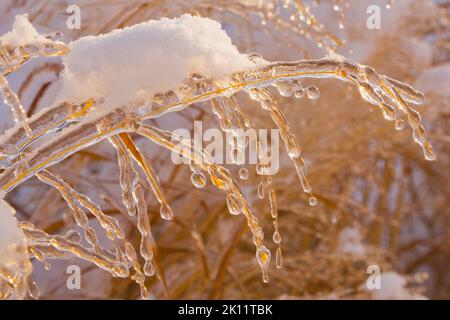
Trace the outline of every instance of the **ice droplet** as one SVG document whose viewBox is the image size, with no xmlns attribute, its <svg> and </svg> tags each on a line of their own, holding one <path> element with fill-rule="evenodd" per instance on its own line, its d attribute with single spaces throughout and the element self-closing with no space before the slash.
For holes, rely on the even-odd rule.
<svg viewBox="0 0 450 320">
<path fill-rule="evenodd" d="M 398 120 L 395 122 L 395 126 L 396 130 L 400 131 L 401 130 L 405 127 L 405 123 L 404 120 L 400 120 L 402 119 Z"/>
<path fill-rule="evenodd" d="M 314 100 L 318 99 L 320 96 L 320 92 L 317 86 L 311 85 L 306 88 L 306 93 L 309 99 Z"/>
<path fill-rule="evenodd" d="M 168 205 L 164 204 L 162 204 L 160 208 L 160 212 L 161 218 L 165 219 L 166 220 L 172 220 L 174 214 L 172 210 Z"/>
<path fill-rule="evenodd" d="M 279 232 L 277 231 L 276 230 L 273 234 L 273 242 L 277 244 L 281 243 L 281 236 Z"/>
<path fill-rule="evenodd" d="M 206 184 L 206 179 L 203 173 L 193 173 L 191 176 L 191 181 L 195 187 L 200 189 L 203 188 Z"/>
<path fill-rule="evenodd" d="M 239 175 L 240 179 L 245 180 L 247 180 L 249 176 L 249 171 L 245 168 L 241 168 L 239 171 Z"/>
</svg>

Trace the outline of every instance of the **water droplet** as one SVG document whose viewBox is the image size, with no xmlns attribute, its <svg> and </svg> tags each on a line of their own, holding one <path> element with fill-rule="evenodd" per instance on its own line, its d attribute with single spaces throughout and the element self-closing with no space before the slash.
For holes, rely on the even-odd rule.
<svg viewBox="0 0 450 320">
<path fill-rule="evenodd" d="M 206 184 L 206 179 L 203 173 L 193 173 L 191 176 L 191 181 L 195 187 L 200 189 L 203 188 Z"/>
<path fill-rule="evenodd" d="M 171 220 L 173 218 L 174 214 L 171 208 L 166 204 L 161 204 L 160 210 L 160 214 L 161 218 L 165 219 L 166 220 Z"/>
<path fill-rule="evenodd" d="M 281 96 L 285 97 L 289 97 L 292 95 L 293 91 L 293 86 L 288 82 L 280 81 L 282 82 L 277 82 L 275 85 L 279 92 Z"/>
<path fill-rule="evenodd" d="M 273 242 L 277 244 L 281 243 L 281 239 L 282 241 L 280 233 L 277 231 L 276 230 L 273 234 Z"/>
<path fill-rule="evenodd" d="M 404 120 L 400 120 L 402 119 L 398 120 L 395 122 L 395 126 L 396 130 L 400 130 L 399 131 L 403 129 L 405 127 L 405 123 Z"/>
<path fill-rule="evenodd" d="M 299 99 L 303 98 L 305 94 L 305 90 L 302 88 L 299 89 L 294 92 L 294 96 Z"/>
<path fill-rule="evenodd" d="M 312 206 L 316 206 L 318 201 L 317 202 L 317 198 L 313 196 L 312 195 L 309 199 L 309 204 Z"/>
<path fill-rule="evenodd" d="M 309 99 L 314 100 L 318 99 L 320 96 L 320 92 L 317 86 L 311 85 L 306 88 L 306 93 Z"/>
<path fill-rule="evenodd" d="M 150 277 L 154 275 L 155 273 L 155 267 L 152 261 L 153 260 L 149 260 L 145 262 L 143 270 L 144 270 L 145 275 L 146 275 Z"/>
</svg>

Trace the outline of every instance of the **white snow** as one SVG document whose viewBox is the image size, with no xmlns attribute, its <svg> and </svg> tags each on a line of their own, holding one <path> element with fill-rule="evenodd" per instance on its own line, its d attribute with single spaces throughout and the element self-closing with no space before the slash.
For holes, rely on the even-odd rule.
<svg viewBox="0 0 450 320">
<path fill-rule="evenodd" d="M 12 30 L 0 37 L 0 44 L 5 46 L 14 47 L 31 43 L 35 44 L 49 42 L 50 40 L 46 38 L 36 30 L 34 26 L 30 23 L 26 14 L 16 16 L 13 25 Z"/>
<path fill-rule="evenodd" d="M 406 286 L 408 281 L 402 276 L 395 272 L 391 271 L 392 272 L 381 273 L 381 288 L 377 290 L 371 290 L 372 294 L 372 298 L 376 300 L 409 300 L 413 299 L 418 300 L 426 299 L 427 298 L 419 294 L 412 293 Z"/>
<path fill-rule="evenodd" d="M 0 268 L 14 274 L 21 272 L 26 276 L 31 272 L 31 266 L 26 248 L 27 248 L 26 240 L 22 230 L 18 227 L 17 222 L 14 216 L 15 210 L 4 200 L 0 198 Z"/>
<path fill-rule="evenodd" d="M 347 60 L 346 58 L 339 54 L 334 52 L 330 52 L 326 57 L 326 59 L 332 60 L 338 62 L 343 62 Z"/>
<path fill-rule="evenodd" d="M 338 251 L 342 253 L 354 255 L 361 255 L 365 254 L 366 250 L 365 246 L 362 242 L 362 238 L 360 233 L 357 228 L 347 227 L 342 230 L 339 235 L 338 244 Z"/>
<path fill-rule="evenodd" d="M 219 79 L 234 72 L 255 68 L 255 63 L 249 60 L 247 56 L 239 52 L 219 23 L 210 19 L 185 14 L 179 18 L 152 20 L 122 29 L 115 30 L 108 34 L 84 37 L 69 44 L 71 52 L 62 58 L 65 68 L 62 74 L 62 87 L 56 101 L 82 102 L 92 98 L 96 99 L 105 97 L 105 105 L 119 106 L 137 99 L 148 99 L 158 92 L 177 89 L 180 84 L 192 72 Z"/>
</svg>

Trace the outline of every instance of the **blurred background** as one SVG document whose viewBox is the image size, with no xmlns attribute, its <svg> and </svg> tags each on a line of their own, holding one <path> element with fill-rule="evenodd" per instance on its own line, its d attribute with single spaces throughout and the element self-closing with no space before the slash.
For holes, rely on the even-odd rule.
<svg viewBox="0 0 450 320">
<path fill-rule="evenodd" d="M 385 121 L 377 108 L 364 102 L 350 85 L 331 80 L 305 81 L 320 88 L 320 100 L 285 98 L 274 92 L 298 139 L 308 166 L 308 176 L 318 202 L 317 206 L 310 206 L 287 155 L 281 154 L 281 167 L 273 182 L 277 195 L 284 261 L 283 268 L 279 270 L 271 263 L 269 284 L 262 283 L 250 233 L 242 216 L 231 216 L 228 212 L 224 194 L 208 183 L 204 190 L 192 187 L 189 166 L 175 166 L 170 159 L 170 152 L 135 137 L 159 177 L 164 191 L 175 213 L 174 221 L 161 220 L 159 206 L 150 189 L 145 189 L 150 221 L 158 247 L 158 258 L 166 276 L 168 295 L 157 277 L 147 279 L 147 286 L 152 299 L 306 299 L 413 298 L 450 299 L 450 185 L 450 1 L 416 0 L 354 0 L 280 1 L 262 0 L 210 1 L 96 0 L 62 1 L 5 0 L 0 3 L 1 13 L 0 34 L 9 32 L 16 14 L 28 13 L 30 20 L 41 33 L 61 32 L 65 43 L 86 35 L 96 35 L 151 19 L 174 17 L 187 13 L 208 17 L 220 22 L 242 53 L 256 52 L 269 61 L 294 60 L 321 58 L 331 49 L 358 62 L 372 66 L 380 73 L 410 84 L 426 94 L 426 103 L 418 108 L 437 156 L 437 162 L 426 161 L 419 146 L 412 140 L 410 127 L 397 131 L 392 123 Z M 78 191 L 86 194 L 100 204 L 105 213 L 116 217 L 136 249 L 139 244 L 139 231 L 126 217 L 126 210 L 122 203 L 115 150 L 105 141 L 73 155 L 52 169 Z M 139 287 L 130 279 L 114 278 L 94 265 L 77 259 L 50 260 L 51 268 L 33 260 L 33 277 L 41 291 L 41 299 L 139 298 Z M 7 195 L 7 199 L 17 211 L 19 220 L 27 220 L 51 234 L 62 234 L 74 226 L 69 209 L 58 192 L 32 178 Z M 7 78 L 30 116 L 51 103 L 58 90 L 58 78 L 62 68 L 60 58 L 39 58 L 28 63 Z M 252 166 L 247 166 L 250 172 L 249 180 L 238 180 L 265 232 L 267 245 L 274 255 L 277 246 L 270 241 L 273 229 L 268 196 L 260 200 L 256 195 L 260 179 Z M 208 105 L 198 104 L 178 113 L 151 120 L 152 124 L 165 129 L 192 128 L 194 120 L 204 120 L 204 126 L 219 126 Z M 274 128 L 269 116 L 247 97 L 239 94 L 240 104 L 256 128 Z M 366 286 L 368 265 L 379 265 L 384 276 L 382 283 L 385 293 L 371 292 Z M 69 290 L 66 286 L 66 267 L 73 264 L 80 265 L 82 272 L 81 290 Z M 81 9 L 81 29 L 70 30 L 65 23 L 70 15 L 66 10 L 73 3 Z M 367 29 L 367 9 L 371 4 L 380 7 L 381 29 Z M 6 107 L 0 106 L 0 128 L 2 132 L 12 126 L 14 120 Z M 299 20 L 296 13 L 310 9 L 310 19 Z M 109 244 L 99 228 L 100 241 L 106 248 Z M 227 166 L 237 178 L 239 167 Z"/>
</svg>

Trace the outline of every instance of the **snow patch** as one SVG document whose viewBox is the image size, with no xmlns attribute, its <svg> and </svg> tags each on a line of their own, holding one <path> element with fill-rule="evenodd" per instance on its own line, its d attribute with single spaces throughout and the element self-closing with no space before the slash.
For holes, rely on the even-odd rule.
<svg viewBox="0 0 450 320">
<path fill-rule="evenodd" d="M 27 44 L 31 44 L 51 42 L 36 30 L 34 26 L 30 23 L 28 19 L 28 15 L 25 14 L 16 16 L 14 21 L 12 30 L 0 37 L 0 44 L 6 46 L 15 47 Z"/>
<path fill-rule="evenodd" d="M 62 86 L 56 100 L 78 103 L 93 99 L 105 98 L 104 105 L 115 107 L 128 103 L 136 99 L 149 99 L 156 93 L 175 90 L 190 73 L 197 73 L 219 79 L 234 72 L 247 70 L 258 66 L 245 55 L 240 53 L 219 23 L 210 19 L 187 14 L 175 19 L 163 18 L 159 20 L 152 20 L 114 31 L 105 35 L 83 37 L 69 44 L 71 52 L 62 58 L 65 68 L 62 74 Z"/>
<path fill-rule="evenodd" d="M 381 288 L 377 290 L 372 290 L 372 298 L 376 300 L 422 300 L 427 298 L 422 295 L 413 293 L 407 288 L 407 280 L 402 276 L 395 272 L 381 273 Z"/>
<path fill-rule="evenodd" d="M 341 63 L 346 61 L 347 59 L 341 55 L 337 53 L 333 52 L 331 52 L 326 56 L 326 60 L 327 59 L 334 61 L 339 62 Z"/>
<path fill-rule="evenodd" d="M 26 276 L 30 274 L 31 270 L 31 265 L 29 259 L 26 240 L 22 230 L 18 227 L 17 222 L 14 216 L 15 210 L 4 200 L 0 198 L 0 269 L 14 275 L 19 274 L 21 271 Z M 0 274 L 0 280 L 1 278 L 1 272 Z"/>
</svg>

